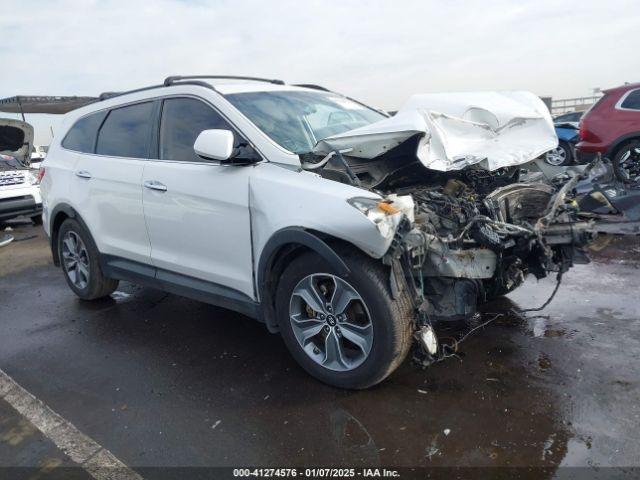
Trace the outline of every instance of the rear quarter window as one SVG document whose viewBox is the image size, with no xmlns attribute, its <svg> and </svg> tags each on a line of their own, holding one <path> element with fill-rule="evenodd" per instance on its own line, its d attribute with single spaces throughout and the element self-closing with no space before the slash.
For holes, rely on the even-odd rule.
<svg viewBox="0 0 640 480">
<path fill-rule="evenodd" d="M 634 110 L 640 110 L 640 89 L 636 89 L 631 91 L 624 96 L 622 101 L 619 108 Z"/>
<path fill-rule="evenodd" d="M 94 153 L 97 132 L 107 113 L 106 110 L 88 115 L 78 120 L 70 129 L 62 142 L 62 146 L 67 149 L 85 153 Z"/>
<path fill-rule="evenodd" d="M 149 152 L 152 124 L 153 102 L 145 102 L 114 109 L 110 111 L 99 132 L 96 147 L 96 153 L 101 155 L 134 158 L 149 158 Z"/>
</svg>

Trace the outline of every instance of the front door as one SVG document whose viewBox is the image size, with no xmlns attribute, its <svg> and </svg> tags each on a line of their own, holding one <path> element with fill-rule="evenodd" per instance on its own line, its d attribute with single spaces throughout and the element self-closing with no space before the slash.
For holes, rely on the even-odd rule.
<svg viewBox="0 0 640 480">
<path fill-rule="evenodd" d="M 175 97 L 164 99 L 160 117 L 158 158 L 145 162 L 143 177 L 143 201 L 145 217 L 151 245 L 151 258 L 154 265 L 159 268 L 234 289 L 254 298 L 252 274 L 252 256 L 248 196 L 251 167 L 225 166 L 203 160 L 194 153 L 193 145 L 200 132 L 207 129 L 233 129 L 211 106 L 200 100 L 188 97 Z"/>
</svg>

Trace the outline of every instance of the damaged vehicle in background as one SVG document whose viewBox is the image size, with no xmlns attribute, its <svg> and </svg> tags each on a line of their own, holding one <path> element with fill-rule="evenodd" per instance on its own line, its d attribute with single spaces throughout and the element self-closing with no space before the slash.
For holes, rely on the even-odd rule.
<svg viewBox="0 0 640 480">
<path fill-rule="evenodd" d="M 529 273 L 541 279 L 553 271 L 559 275 L 584 257 L 581 248 L 593 238 L 589 221 L 583 221 L 572 196 L 575 185 L 591 168 L 559 185 L 520 182 L 520 167 L 558 145 L 549 111 L 538 97 L 526 92 L 415 95 L 393 118 L 350 98 L 313 85 L 295 86 L 278 81 L 242 77 L 169 77 L 163 84 L 120 94 L 110 94 L 67 115 L 60 135 L 53 140 L 43 167 L 44 225 L 50 239 L 55 264 L 61 266 L 68 284 L 79 297 L 88 300 L 104 297 L 117 289 L 118 280 L 127 280 L 230 308 L 263 321 L 271 332 L 280 332 L 293 356 L 307 372 L 324 382 L 344 388 L 366 388 L 383 380 L 405 359 L 413 344 L 424 365 L 442 356 L 433 323 L 471 317 L 481 303 L 519 287 Z"/>
<path fill-rule="evenodd" d="M 38 171 L 30 168 L 30 161 L 33 148 L 34 129 L 31 125 L 23 121 L 11 119 L 0 118 L 0 221 L 7 220 L 23 215 L 29 217 L 37 224 L 41 224 L 41 217 L 42 205 L 39 188 Z"/>
<path fill-rule="evenodd" d="M 579 139 L 579 127 L 577 122 L 555 122 L 555 130 L 559 141 L 557 147 L 544 154 L 544 159 L 549 165 L 558 166 L 564 166 L 572 164 L 575 158 L 575 146 Z"/>
</svg>

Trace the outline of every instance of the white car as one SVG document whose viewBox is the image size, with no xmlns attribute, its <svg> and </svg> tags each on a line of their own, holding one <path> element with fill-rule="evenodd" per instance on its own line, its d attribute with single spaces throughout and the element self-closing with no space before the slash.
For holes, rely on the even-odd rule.
<svg viewBox="0 0 640 480">
<path fill-rule="evenodd" d="M 31 125 L 23 121 L 0 118 L 0 221 L 6 220 L 23 215 L 30 217 L 35 223 L 40 224 L 42 205 L 39 186 L 38 171 L 30 168 L 30 157 L 32 149 L 34 131 Z"/>
<path fill-rule="evenodd" d="M 44 227 L 49 236 L 55 264 L 61 266 L 70 288 L 83 300 L 107 297 L 123 279 L 232 309 L 264 322 L 270 332 L 280 332 L 293 356 L 305 370 L 324 382 L 345 388 L 366 388 L 383 380 L 404 360 L 414 341 L 426 359 L 441 354 L 431 322 L 471 316 L 479 303 L 517 287 L 528 272 L 542 277 L 550 270 L 567 269 L 574 249 L 588 237 L 578 227 L 569 225 L 571 212 L 561 207 L 567 190 L 557 194 L 546 184 L 516 184 L 519 167 L 557 144 L 551 120 L 542 102 L 527 93 L 481 94 L 472 101 L 464 95 L 414 97 L 394 118 L 344 96 L 315 86 L 291 86 L 279 81 L 233 77 L 170 77 L 161 85 L 119 94 L 102 95 L 98 101 L 67 114 L 43 164 Z"/>
</svg>

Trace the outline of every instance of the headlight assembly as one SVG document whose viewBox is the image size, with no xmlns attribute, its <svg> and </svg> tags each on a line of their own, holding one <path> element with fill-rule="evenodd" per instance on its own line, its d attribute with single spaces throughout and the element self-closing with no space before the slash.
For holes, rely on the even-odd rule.
<svg viewBox="0 0 640 480">
<path fill-rule="evenodd" d="M 361 212 L 373 223 L 374 223 L 383 237 L 387 238 L 392 235 L 403 213 L 387 201 L 363 197 L 354 197 L 347 200 L 349 204 Z"/>
</svg>

